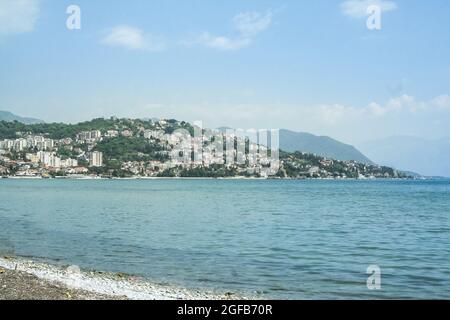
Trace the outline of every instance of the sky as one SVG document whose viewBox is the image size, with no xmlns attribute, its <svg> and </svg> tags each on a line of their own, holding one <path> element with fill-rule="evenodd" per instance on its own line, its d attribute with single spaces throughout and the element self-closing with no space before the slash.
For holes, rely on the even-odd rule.
<svg viewBox="0 0 450 320">
<path fill-rule="evenodd" d="M 450 4 L 447 0 L 326 0 L 310 1 L 288 0 L 229 0 L 225 1 L 189 0 L 0 0 L 0 109 L 53 122 L 78 122 L 96 117 L 171 118 L 189 121 L 203 121 L 205 127 L 264 128 L 282 128 L 330 136 L 352 144 L 397 135 L 405 135 L 431 139 L 450 137 Z M 379 29 L 369 31 L 367 8 L 374 5 L 380 9 L 381 24 Z M 68 28 L 67 23 L 76 21 L 71 4 L 80 9 L 80 28 Z"/>
</svg>

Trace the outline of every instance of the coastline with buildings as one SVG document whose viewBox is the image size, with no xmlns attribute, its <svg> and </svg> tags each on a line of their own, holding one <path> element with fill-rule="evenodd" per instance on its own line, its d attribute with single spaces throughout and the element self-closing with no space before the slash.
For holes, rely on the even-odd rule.
<svg viewBox="0 0 450 320">
<path fill-rule="evenodd" d="M 307 179 L 368 179 L 409 178 L 406 174 L 387 167 L 353 161 L 341 161 L 301 152 L 284 152 L 277 148 L 276 135 L 273 131 L 259 131 L 239 132 L 235 130 L 225 131 L 206 129 L 183 121 L 169 120 L 154 120 L 120 119 L 113 117 L 109 119 L 97 119 L 76 125 L 52 124 L 22 125 L 24 124 L 1 122 L 0 133 L 0 176 L 13 178 L 198 178 Z M 269 145 L 269 134 L 272 146 Z"/>
<path fill-rule="evenodd" d="M 69 175 L 84 175 L 89 173 L 88 167 L 102 167 L 103 164 L 102 153 L 94 151 L 88 152 L 79 151 L 78 156 L 73 158 L 59 155 L 57 151 L 62 148 L 69 148 L 73 150 L 72 146 L 74 142 L 71 138 L 67 138 L 56 140 L 39 135 L 26 134 L 18 133 L 19 136 L 26 136 L 16 139 L 5 139 L 0 142 L 0 161 L 4 163 L 0 167 L 0 175 L 8 175 L 11 170 L 14 174 L 11 177 L 49 177 L 56 172 L 62 172 Z M 101 138 L 101 133 L 97 131 L 88 132 L 84 132 L 77 136 L 76 142 L 85 141 L 89 141 L 93 142 L 97 139 Z M 80 166 L 80 162 L 84 164 Z"/>
</svg>

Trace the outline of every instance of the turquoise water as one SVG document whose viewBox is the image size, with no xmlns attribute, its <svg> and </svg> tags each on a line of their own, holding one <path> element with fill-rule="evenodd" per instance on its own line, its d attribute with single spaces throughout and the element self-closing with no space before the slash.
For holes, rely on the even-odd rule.
<svg viewBox="0 0 450 320">
<path fill-rule="evenodd" d="M 36 257 L 63 264 L 76 264 L 86 268 L 142 275 L 151 280 L 194 288 L 203 288 L 252 294 L 256 293 L 262 298 L 292 299 L 431 298 L 450 298 L 450 181 L 262 181 L 208 180 L 114 180 L 110 181 L 66 180 L 22 180 L 0 179 L 0 253 Z M 382 289 L 377 291 L 368 291 L 366 270 L 369 265 L 378 265 L 381 269 Z"/>
</svg>

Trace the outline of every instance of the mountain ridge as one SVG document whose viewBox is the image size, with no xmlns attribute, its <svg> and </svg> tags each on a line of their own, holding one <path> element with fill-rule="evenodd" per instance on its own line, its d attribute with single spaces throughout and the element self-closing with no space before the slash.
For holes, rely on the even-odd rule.
<svg viewBox="0 0 450 320">
<path fill-rule="evenodd" d="M 39 119 L 29 117 L 25 117 L 19 116 L 8 111 L 0 110 L 0 121 L 5 121 L 10 122 L 17 121 L 26 124 L 35 124 L 44 123 L 44 121 Z"/>
<path fill-rule="evenodd" d="M 281 150 L 289 152 L 300 152 L 309 153 L 328 158 L 337 160 L 346 161 L 354 160 L 355 161 L 367 164 L 375 164 L 369 158 L 359 151 L 356 147 L 349 145 L 327 136 L 318 136 L 310 133 L 302 132 L 297 132 L 286 129 L 280 129 L 279 134 L 280 142 L 279 146 Z M 215 129 L 221 132 L 226 132 L 226 130 L 232 130 L 232 128 L 223 126 Z"/>
<path fill-rule="evenodd" d="M 280 129 L 280 149 L 290 152 L 301 151 L 301 152 L 317 154 L 318 155 L 329 158 L 346 161 L 352 160 L 368 164 L 373 164 L 373 161 L 352 145 L 346 144 L 330 137 L 326 136 L 317 136 L 310 133 L 302 132 L 297 132 L 285 129 Z"/>
</svg>

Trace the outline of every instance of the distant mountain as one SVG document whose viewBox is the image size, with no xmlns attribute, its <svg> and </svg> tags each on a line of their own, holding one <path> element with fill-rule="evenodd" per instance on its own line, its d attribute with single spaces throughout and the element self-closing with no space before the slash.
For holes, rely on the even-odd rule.
<svg viewBox="0 0 450 320">
<path fill-rule="evenodd" d="M 0 111 L 0 121 L 6 121 L 10 122 L 17 121 L 26 124 L 31 124 L 44 123 L 44 121 L 37 119 L 18 116 L 10 112 L 6 111 Z"/>
<path fill-rule="evenodd" d="M 360 145 L 359 148 L 372 159 L 376 162 L 385 165 L 394 167 L 401 170 L 414 171 L 426 176 L 439 176 L 450 177 L 450 138 L 431 140 L 408 136 L 396 136 L 380 140 L 372 141 Z"/>
<path fill-rule="evenodd" d="M 352 160 L 363 163 L 372 163 L 372 161 L 353 146 L 343 143 L 326 136 L 318 136 L 308 133 L 295 132 L 282 129 L 280 132 L 280 149 L 289 152 L 299 151 L 307 153 L 313 153 L 320 156 L 338 160 Z"/>
</svg>

